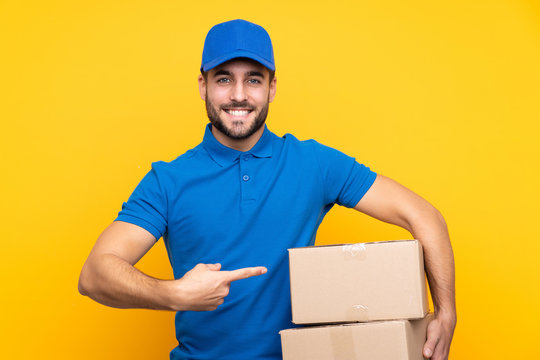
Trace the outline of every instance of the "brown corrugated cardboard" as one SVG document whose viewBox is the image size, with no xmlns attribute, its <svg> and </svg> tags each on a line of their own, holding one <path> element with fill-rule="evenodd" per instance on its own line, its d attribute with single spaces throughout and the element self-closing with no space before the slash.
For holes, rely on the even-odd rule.
<svg viewBox="0 0 540 360">
<path fill-rule="evenodd" d="M 422 350 L 426 337 L 426 330 L 428 322 L 432 319 L 432 313 L 420 320 L 377 321 L 373 322 L 326 326 L 315 326 L 284 330 L 280 332 L 282 342 L 283 360 L 423 360 Z"/>
<path fill-rule="evenodd" d="M 308 247 L 289 249 L 291 294 L 293 321 L 296 324 L 334 323 L 398 319 L 422 319 L 428 312 L 428 306 L 422 247 L 416 239 L 358 244 Z"/>
</svg>

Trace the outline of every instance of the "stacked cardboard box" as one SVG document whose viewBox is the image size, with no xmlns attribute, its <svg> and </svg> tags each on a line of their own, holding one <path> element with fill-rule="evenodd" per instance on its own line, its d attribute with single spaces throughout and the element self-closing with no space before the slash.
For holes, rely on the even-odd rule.
<svg viewBox="0 0 540 360">
<path fill-rule="evenodd" d="M 415 360 L 422 359 L 422 349 L 426 336 L 426 328 L 431 316 L 427 316 L 428 308 L 422 249 L 417 240 L 405 240 L 359 244 L 307 247 L 289 249 L 292 313 L 294 323 L 310 326 L 280 331 L 284 360 L 353 360 L 357 359 L 376 360 Z"/>
</svg>

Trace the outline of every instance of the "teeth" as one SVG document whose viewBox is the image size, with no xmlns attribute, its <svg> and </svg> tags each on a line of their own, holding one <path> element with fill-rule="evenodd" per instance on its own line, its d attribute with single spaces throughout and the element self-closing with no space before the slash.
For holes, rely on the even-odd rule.
<svg viewBox="0 0 540 360">
<path fill-rule="evenodd" d="M 234 116 L 244 116 L 248 114 L 250 112 L 246 110 L 228 110 L 228 113 Z"/>
</svg>

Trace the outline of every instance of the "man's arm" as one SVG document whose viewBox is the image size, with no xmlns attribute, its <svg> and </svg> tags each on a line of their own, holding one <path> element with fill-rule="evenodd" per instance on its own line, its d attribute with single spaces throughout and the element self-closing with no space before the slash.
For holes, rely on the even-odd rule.
<svg viewBox="0 0 540 360">
<path fill-rule="evenodd" d="M 415 239 L 419 240 L 424 250 L 426 272 L 435 308 L 435 319 L 429 324 L 427 338 L 423 351 L 425 356 L 434 360 L 447 360 L 456 321 L 454 259 L 446 224 L 438 210 L 418 195 L 392 180 L 381 175 L 377 175 L 376 181 L 355 207 L 355 209 L 385 222 L 397 225 L 409 231 Z"/>
<path fill-rule="evenodd" d="M 233 281 L 263 274 L 267 271 L 265 267 L 244 268 L 232 271 L 220 271 L 221 264 L 199 264 L 178 280 L 162 280 L 151 277 L 138 270 L 134 266 L 150 249 L 156 241 L 155 237 L 143 228 L 126 222 L 116 221 L 111 224 L 100 236 L 97 241 L 82 269 L 79 280 L 79 290 L 81 294 L 88 296 L 98 302 L 108 306 L 120 308 L 145 308 L 177 311 L 186 310 L 200 311 L 213 310 L 224 302 L 224 298 L 228 295 L 230 284 Z"/>
</svg>

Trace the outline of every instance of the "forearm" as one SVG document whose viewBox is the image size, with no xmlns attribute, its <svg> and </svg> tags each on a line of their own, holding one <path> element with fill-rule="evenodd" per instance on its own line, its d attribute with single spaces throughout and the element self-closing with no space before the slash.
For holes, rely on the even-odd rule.
<svg viewBox="0 0 540 360">
<path fill-rule="evenodd" d="M 439 212 L 430 205 L 426 203 L 425 208 L 414 218 L 408 221 L 410 229 L 409 230 L 415 239 L 419 240 L 423 246 L 426 272 L 436 313 L 444 314 L 455 318 L 456 314 L 455 295 L 455 278 L 454 257 L 445 220 Z"/>
<path fill-rule="evenodd" d="M 123 259 L 113 254 L 101 254 L 89 257 L 82 270 L 79 281 L 79 290 L 81 294 L 85 295 L 102 304 L 113 307 L 120 308 L 142 308 L 168 310 L 173 310 L 168 302 L 169 294 L 170 281 L 155 279 L 143 273 Z"/>
<path fill-rule="evenodd" d="M 416 194 L 392 180 L 378 174 L 376 181 L 355 208 L 360 211 L 386 222 L 400 226 L 409 231 L 423 245 L 426 271 L 435 308 L 435 318 L 428 326 L 427 339 L 422 352 L 426 358 L 437 360 L 448 360 L 448 354 L 456 322 L 455 287 L 454 258 L 446 224 L 441 214 L 433 206 Z"/>
</svg>

